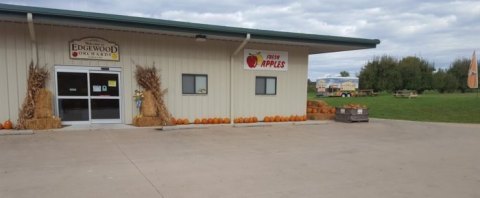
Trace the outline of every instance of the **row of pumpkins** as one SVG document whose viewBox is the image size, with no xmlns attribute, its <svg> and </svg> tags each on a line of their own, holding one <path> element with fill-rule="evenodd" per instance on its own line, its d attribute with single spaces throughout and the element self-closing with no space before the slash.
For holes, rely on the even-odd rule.
<svg viewBox="0 0 480 198">
<path fill-rule="evenodd" d="M 285 116 L 275 115 L 277 116 L 265 116 L 263 120 L 263 122 L 283 122 L 304 121 L 308 120 L 306 115 L 301 116 L 297 115 Z M 193 124 L 229 124 L 231 120 L 228 118 L 221 118 L 218 117 L 214 118 L 208 118 L 198 119 L 198 118 L 194 120 Z M 256 123 L 260 121 L 257 117 L 239 117 L 234 119 L 234 123 Z M 171 123 L 174 125 L 186 125 L 192 123 L 186 118 L 172 118 Z"/>
<path fill-rule="evenodd" d="M 196 124 L 226 124 L 230 123 L 230 119 L 228 118 L 221 118 L 217 117 L 215 118 L 211 118 L 195 119 L 193 123 Z M 186 118 L 172 118 L 171 123 L 174 125 L 183 125 L 190 124 L 190 121 Z"/>
<path fill-rule="evenodd" d="M 13 129 L 13 123 L 9 120 L 6 121 L 2 123 L 4 124 L 0 123 L 0 130 L 3 129 Z"/>
</svg>

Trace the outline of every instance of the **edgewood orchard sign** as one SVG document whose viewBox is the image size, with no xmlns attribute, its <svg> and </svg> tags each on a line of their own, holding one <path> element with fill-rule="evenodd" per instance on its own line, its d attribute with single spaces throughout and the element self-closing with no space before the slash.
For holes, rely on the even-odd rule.
<svg viewBox="0 0 480 198">
<path fill-rule="evenodd" d="M 282 51 L 270 51 L 260 50 L 244 49 L 244 69 L 249 70 L 261 70 L 284 71 L 288 71 L 288 52 Z"/>
<path fill-rule="evenodd" d="M 71 59 L 81 59 L 100 60 L 115 61 L 119 61 L 119 46 L 116 44 L 100 38 L 90 37 L 78 40 L 74 40 L 69 43 L 69 51 Z"/>
</svg>

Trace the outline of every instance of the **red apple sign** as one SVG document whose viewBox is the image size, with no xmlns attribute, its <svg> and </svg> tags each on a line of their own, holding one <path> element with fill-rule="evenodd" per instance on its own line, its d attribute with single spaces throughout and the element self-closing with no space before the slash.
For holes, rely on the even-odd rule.
<svg viewBox="0 0 480 198">
<path fill-rule="evenodd" d="M 247 61 L 247 65 L 251 68 L 255 68 L 257 64 L 257 56 L 250 54 L 249 55 L 246 60 Z"/>
<path fill-rule="evenodd" d="M 78 55 L 78 53 L 77 52 L 73 52 L 72 55 L 73 57 L 77 57 Z"/>
</svg>

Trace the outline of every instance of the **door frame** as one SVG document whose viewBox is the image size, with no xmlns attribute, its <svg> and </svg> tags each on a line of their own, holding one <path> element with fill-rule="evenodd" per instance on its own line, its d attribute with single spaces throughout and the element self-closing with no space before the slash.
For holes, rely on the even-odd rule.
<svg viewBox="0 0 480 198">
<path fill-rule="evenodd" d="M 55 82 L 55 112 L 59 117 L 59 106 L 58 99 L 88 99 L 88 107 L 89 121 L 62 121 L 62 124 L 68 125 L 87 124 L 94 124 L 109 123 L 107 124 L 123 123 L 124 118 L 123 113 L 124 109 L 123 105 L 123 90 L 121 85 L 122 81 L 121 68 L 117 67 L 106 67 L 109 69 L 105 71 L 104 67 L 74 66 L 56 65 L 54 74 Z M 87 73 L 87 82 L 88 90 L 87 88 L 88 96 L 58 96 L 58 84 L 57 73 L 59 72 L 82 73 Z M 91 96 L 90 77 L 90 73 L 99 73 L 118 74 L 118 79 L 117 86 L 119 90 L 119 96 Z M 119 99 L 119 109 L 120 119 L 92 119 L 91 104 L 92 99 Z"/>
</svg>

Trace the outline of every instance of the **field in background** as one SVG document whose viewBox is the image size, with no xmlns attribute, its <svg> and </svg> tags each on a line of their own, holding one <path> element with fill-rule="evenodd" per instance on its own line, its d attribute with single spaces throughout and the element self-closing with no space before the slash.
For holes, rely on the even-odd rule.
<svg viewBox="0 0 480 198">
<path fill-rule="evenodd" d="M 311 100 L 323 100 L 333 106 L 341 106 L 350 103 L 356 103 L 368 106 L 370 115 L 373 118 L 397 119 L 404 120 L 422 121 L 445 122 L 468 123 L 480 123 L 480 97 L 476 97 L 476 93 L 470 93 L 462 94 L 458 93 L 452 94 L 424 94 L 414 99 L 400 98 L 396 98 L 389 94 L 385 94 L 375 97 L 363 97 L 341 98 L 332 97 L 328 98 L 316 98 L 314 93 L 309 93 L 307 97 Z"/>
</svg>

